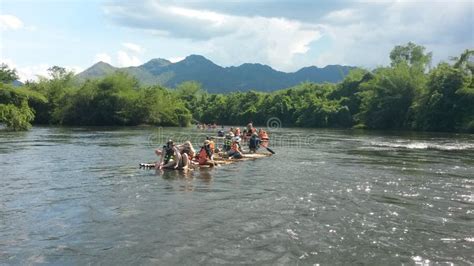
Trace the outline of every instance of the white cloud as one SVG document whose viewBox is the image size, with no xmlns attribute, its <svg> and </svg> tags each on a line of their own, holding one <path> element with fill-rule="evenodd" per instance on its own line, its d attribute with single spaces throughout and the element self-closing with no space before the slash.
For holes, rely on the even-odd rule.
<svg viewBox="0 0 474 266">
<path fill-rule="evenodd" d="M 332 23 L 348 23 L 357 21 L 361 19 L 362 15 L 360 11 L 355 9 L 343 9 L 339 10 L 331 11 L 323 17 L 323 21 L 326 21 Z"/>
<path fill-rule="evenodd" d="M 228 17 L 228 16 L 214 12 L 209 11 L 205 10 L 198 10 L 194 9 L 184 8 L 174 6 L 170 6 L 166 9 L 172 14 L 183 17 L 193 19 L 204 21 L 211 23 L 215 25 L 223 25 Z"/>
<path fill-rule="evenodd" d="M 256 62 L 268 64 L 283 70 L 291 70 L 295 68 L 293 59 L 297 55 L 306 53 L 310 48 L 311 42 L 318 40 L 321 36 L 319 26 L 305 25 L 299 22 L 278 18 L 269 18 L 257 17 L 255 18 L 240 18 L 235 21 L 235 32 L 232 34 L 214 38 L 207 42 L 208 51 L 203 52 L 221 63 L 236 65 L 247 62 Z"/>
<path fill-rule="evenodd" d="M 112 58 L 109 54 L 105 53 L 98 53 L 100 54 L 96 54 L 94 61 L 94 63 L 98 62 L 102 62 L 100 61 L 110 64 L 112 63 Z"/>
<path fill-rule="evenodd" d="M 134 51 L 129 51 L 119 50 L 116 54 L 116 58 L 113 59 L 108 53 L 100 53 L 96 54 L 94 61 L 94 63 L 101 61 L 110 64 L 117 63 L 118 65 L 116 66 L 121 67 L 137 66 L 143 63 L 142 62 L 135 54 L 134 56 Z M 136 51 L 138 49 L 128 49 L 130 50 L 134 50 Z M 133 47 L 133 44 L 132 46 L 129 47 Z"/>
<path fill-rule="evenodd" d="M 132 43 L 126 42 L 121 44 L 123 45 L 121 46 L 123 46 L 127 49 L 132 52 L 138 53 L 142 53 L 143 52 L 143 48 L 140 45 Z"/>
<path fill-rule="evenodd" d="M 442 2 L 424 2 L 394 1 L 381 4 L 364 6 L 357 10 L 356 19 L 348 23 L 332 22 L 330 18 L 350 16 L 355 16 L 346 10 L 333 11 L 325 17 L 324 26 L 324 32 L 332 41 L 331 48 L 320 54 L 316 61 L 317 65 L 336 64 L 347 64 L 371 67 L 389 64 L 389 54 L 395 45 L 405 44 L 410 41 L 425 46 L 427 50 L 434 52 L 434 64 L 449 57 L 458 55 L 461 51 L 474 45 L 474 33 L 472 25 L 473 19 L 473 4 L 468 2 L 458 2 L 454 3 Z"/>
<path fill-rule="evenodd" d="M 248 0 L 243 4 L 226 4 L 226 9 L 207 3 L 148 0 L 144 5 L 131 5 L 119 0 L 109 2 L 105 7 L 106 15 L 119 24 L 131 28 L 139 29 L 169 42 L 182 42 L 184 38 L 192 44 L 192 53 L 200 53 L 223 65 L 234 65 L 245 62 L 256 62 L 268 64 L 278 69 L 290 71 L 309 64 L 323 66 L 329 64 L 346 64 L 370 67 L 387 64 L 389 52 L 394 46 L 412 41 L 434 52 L 434 63 L 447 59 L 449 55 L 455 56 L 463 50 L 474 47 L 474 3 L 470 1 L 357 1 L 349 3 L 319 4 L 304 4 L 305 8 L 297 7 L 291 9 L 292 4 L 272 3 Z M 273 4 L 282 8 L 286 7 L 293 12 L 271 8 Z M 173 52 L 183 54 L 179 50 Z"/>
<path fill-rule="evenodd" d="M 52 66 L 44 63 L 29 65 L 17 65 L 13 60 L 9 59 L 0 59 L 0 62 L 7 64 L 11 69 L 16 69 L 19 80 L 23 82 L 30 81 L 28 80 L 34 81 L 38 81 L 39 77 L 48 77 L 48 69 Z M 68 71 L 73 71 L 74 73 L 78 73 L 82 72 L 85 68 L 78 66 L 67 66 L 64 68 Z"/>
<path fill-rule="evenodd" d="M 17 17 L 12 15 L 4 14 L 6 15 L 0 15 L 0 29 L 3 30 L 15 30 L 22 29 L 24 26 L 23 22 Z"/>
<path fill-rule="evenodd" d="M 85 68 L 80 66 L 66 66 L 65 68 L 69 71 L 71 71 L 75 73 L 76 74 L 77 74 L 85 70 Z"/>
<path fill-rule="evenodd" d="M 131 27 L 138 28 L 147 32 L 159 32 L 162 37 L 164 30 L 170 38 L 184 38 L 194 40 L 194 48 L 196 53 L 202 53 L 216 61 L 227 65 L 248 62 L 249 60 L 273 65 L 281 69 L 294 69 L 293 57 L 298 54 L 305 54 L 310 48 L 310 43 L 321 37 L 319 25 L 301 23 L 301 22 L 284 18 L 251 17 L 230 15 L 206 10 L 194 9 L 171 5 L 166 5 L 152 0 L 143 5 L 134 5 L 110 4 L 105 8 L 106 14 L 119 23 Z"/>
<path fill-rule="evenodd" d="M 172 57 L 168 58 L 169 61 L 173 63 L 175 63 L 183 60 L 186 58 L 183 56 L 178 56 L 176 57 Z"/>
<path fill-rule="evenodd" d="M 29 80 L 37 81 L 39 76 L 44 76 L 44 77 L 48 76 L 48 70 L 50 67 L 50 65 L 44 64 L 36 64 L 38 65 L 34 65 L 19 67 L 18 68 L 17 67 L 18 75 L 23 82 Z"/>
<path fill-rule="evenodd" d="M 121 50 L 117 52 L 117 60 L 120 67 L 137 66 L 141 64 L 141 63 L 140 59 L 135 56 L 131 55 L 130 55 L 126 52 Z"/>
<path fill-rule="evenodd" d="M 209 11 L 185 8 L 172 5 L 167 5 L 157 1 L 147 1 L 141 5 L 131 5 L 124 2 L 110 2 L 104 6 L 105 14 L 119 23 L 129 27 L 138 28 L 162 34 L 166 32 L 171 36 L 184 38 L 201 39 L 208 39 L 212 37 L 230 33 L 232 32 L 232 28 L 228 28 L 228 22 L 231 16 Z"/>
<path fill-rule="evenodd" d="M 12 69 L 16 69 L 20 81 L 25 82 L 28 80 L 34 80 L 34 81 L 38 80 L 38 76 L 47 76 L 48 73 L 47 70 L 50 66 L 46 64 L 43 63 L 34 65 L 24 66 L 18 66 L 13 60 L 9 59 L 2 59 L 4 58 L 0 59 L 1 62 L 6 64 Z"/>
</svg>

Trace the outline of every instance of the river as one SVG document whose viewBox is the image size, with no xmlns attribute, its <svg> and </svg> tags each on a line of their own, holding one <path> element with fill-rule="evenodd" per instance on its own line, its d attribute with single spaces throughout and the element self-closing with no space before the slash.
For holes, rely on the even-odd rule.
<svg viewBox="0 0 474 266">
<path fill-rule="evenodd" d="M 139 169 L 137 164 L 156 160 L 153 151 L 171 136 L 177 140 L 192 139 L 196 145 L 209 133 L 190 128 L 83 128 L 35 127 L 28 132 L 0 132 L 0 264 L 158 264 L 162 265 L 265 264 L 297 265 L 360 264 L 474 264 L 474 135 L 313 129 L 275 129 L 271 136 L 275 156 L 210 169 L 196 170 L 186 174 L 175 171 L 161 172 Z"/>
</svg>

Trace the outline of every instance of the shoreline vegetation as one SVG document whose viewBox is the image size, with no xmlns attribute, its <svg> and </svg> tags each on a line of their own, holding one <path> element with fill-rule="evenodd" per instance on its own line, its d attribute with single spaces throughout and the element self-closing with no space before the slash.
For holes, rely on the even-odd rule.
<svg viewBox="0 0 474 266">
<path fill-rule="evenodd" d="M 351 71 L 342 82 L 335 84 L 302 83 L 293 87 L 272 92 L 247 91 L 224 94 L 211 94 L 204 91 L 199 83 L 191 81 L 184 82 L 172 90 L 158 85 L 143 87 L 132 77 L 119 71 L 104 78 L 80 83 L 75 79 L 75 74 L 55 65 L 49 69 L 49 77 L 40 77 L 37 82 L 29 81 L 18 88 L 10 84 L 18 78 L 15 70 L 2 63 L 0 69 L 0 124 L 4 124 L 8 130 L 27 130 L 34 124 L 78 126 L 131 126 L 142 125 L 173 126 L 188 126 L 194 122 L 226 124 L 247 124 L 250 120 L 256 125 L 266 125 L 271 118 L 276 119 L 283 125 L 290 127 L 331 128 L 356 128 L 474 133 L 474 65 L 471 58 L 474 54 L 474 50 L 467 50 L 449 63 L 443 61 L 434 67 L 430 67 L 432 54 L 425 51 L 425 47 L 410 43 L 394 47 L 390 54 L 391 64 L 368 71 L 360 68 Z"/>
</svg>

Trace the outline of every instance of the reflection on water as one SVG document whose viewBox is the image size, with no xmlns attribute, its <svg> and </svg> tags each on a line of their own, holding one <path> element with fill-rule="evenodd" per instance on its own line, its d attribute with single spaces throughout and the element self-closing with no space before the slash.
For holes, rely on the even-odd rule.
<svg viewBox="0 0 474 266">
<path fill-rule="evenodd" d="M 439 263 L 472 264 L 474 205 L 472 190 L 474 183 L 474 139 L 473 135 L 351 131 L 347 130 L 321 130 L 281 129 L 273 135 L 272 148 L 278 153 L 273 157 L 207 169 L 198 169 L 188 172 L 138 169 L 138 163 L 158 160 L 152 151 L 160 146 L 159 133 L 165 139 L 179 134 L 193 139 L 195 144 L 211 133 L 185 129 L 125 128 L 40 128 L 20 133 L 0 132 L 0 264 L 138 264 L 234 264 L 238 262 L 246 264 L 392 264 Z"/>
</svg>

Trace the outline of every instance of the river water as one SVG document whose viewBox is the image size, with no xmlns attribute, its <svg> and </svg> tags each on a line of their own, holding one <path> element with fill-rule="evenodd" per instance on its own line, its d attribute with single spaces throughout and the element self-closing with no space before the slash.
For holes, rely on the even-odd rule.
<svg viewBox="0 0 474 266">
<path fill-rule="evenodd" d="M 189 138 L 199 142 L 207 133 L 195 129 L 119 128 L 80 128 L 34 127 L 31 131 L 18 133 L 0 132 L 0 264 L 158 264 L 162 265 L 265 264 L 299 265 L 356 264 L 474 264 L 474 135 L 381 132 L 331 130 L 277 129 L 272 134 L 272 148 L 277 154 L 272 157 L 186 173 L 170 171 L 162 173 L 138 168 L 138 163 L 155 161 L 153 150 L 171 136 L 179 141 Z"/>
</svg>

